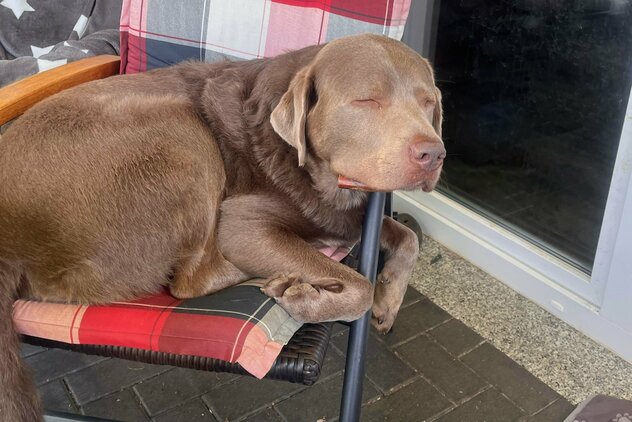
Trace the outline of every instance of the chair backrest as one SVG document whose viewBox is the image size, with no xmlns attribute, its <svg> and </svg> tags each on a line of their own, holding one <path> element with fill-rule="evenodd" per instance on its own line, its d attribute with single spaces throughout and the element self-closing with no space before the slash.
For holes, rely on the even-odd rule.
<svg viewBox="0 0 632 422">
<path fill-rule="evenodd" d="M 411 0 L 124 0 L 121 17 L 121 73 L 135 73 L 166 66 L 188 59 L 196 59 L 209 62 L 224 58 L 237 59 L 250 59 L 273 56 L 277 54 L 311 45 L 324 43 L 343 36 L 362 33 L 377 33 L 401 40 Z"/>
</svg>

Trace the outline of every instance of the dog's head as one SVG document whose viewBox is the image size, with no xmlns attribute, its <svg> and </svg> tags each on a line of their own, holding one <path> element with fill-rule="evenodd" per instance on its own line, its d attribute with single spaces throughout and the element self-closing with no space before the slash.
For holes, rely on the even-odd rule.
<svg viewBox="0 0 632 422">
<path fill-rule="evenodd" d="M 323 47 L 310 64 L 299 71 L 291 81 L 289 88 L 271 114 L 271 122 L 274 129 L 284 140 L 297 149 L 300 166 L 305 163 L 309 153 L 328 163 L 332 172 L 372 189 L 388 191 L 399 189 L 432 191 L 440 177 L 445 151 L 441 136 L 442 107 L 440 91 L 436 88 L 432 69 L 429 62 L 402 43 L 385 37 L 373 35 L 358 35 L 335 40 Z"/>
</svg>

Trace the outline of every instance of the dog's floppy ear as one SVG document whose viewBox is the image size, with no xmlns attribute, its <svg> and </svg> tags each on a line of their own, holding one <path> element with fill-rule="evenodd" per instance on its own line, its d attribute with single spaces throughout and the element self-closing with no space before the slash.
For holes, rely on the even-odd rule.
<svg viewBox="0 0 632 422">
<path fill-rule="evenodd" d="M 438 135 L 442 138 L 442 106 L 441 101 L 442 103 L 442 97 L 441 93 L 439 89 L 435 87 L 435 105 L 433 113 L 433 127 Z"/>
<path fill-rule="evenodd" d="M 307 67 L 299 71 L 291 81 L 288 89 L 272 112 L 270 119 L 272 126 L 277 134 L 290 145 L 297 149 L 299 166 L 304 166 L 306 158 L 306 121 L 309 105 L 309 98 L 313 85 L 311 68 Z"/>
</svg>

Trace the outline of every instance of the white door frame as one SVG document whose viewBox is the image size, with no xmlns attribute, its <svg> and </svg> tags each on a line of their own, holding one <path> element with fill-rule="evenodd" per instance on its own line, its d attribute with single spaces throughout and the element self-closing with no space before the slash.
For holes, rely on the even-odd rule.
<svg viewBox="0 0 632 422">
<path fill-rule="evenodd" d="M 394 195 L 393 207 L 395 211 L 408 213 L 414 216 L 427 234 L 473 263 L 491 275 L 632 363 L 632 91 L 629 98 L 597 249 L 592 275 L 588 275 L 499 225 L 440 193 L 425 194 L 420 192 L 408 193 L 399 192 Z M 427 24 L 437 13 L 436 0 L 413 1 L 409 25 L 414 24 L 416 18 L 423 24 Z M 424 40 L 418 42 L 427 53 L 429 44 L 426 37 L 433 37 L 429 29 L 408 31 L 416 37 L 423 36 Z"/>
<path fill-rule="evenodd" d="M 632 93 L 631 91 L 627 108 L 620 142 L 604 216 L 592 276 L 592 282 L 602 283 L 604 287 L 600 305 L 601 315 L 624 328 L 632 334 Z"/>
</svg>

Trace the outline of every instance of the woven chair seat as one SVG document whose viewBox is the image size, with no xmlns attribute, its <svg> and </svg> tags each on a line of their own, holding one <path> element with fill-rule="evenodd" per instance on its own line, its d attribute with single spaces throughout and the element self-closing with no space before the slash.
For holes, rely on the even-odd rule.
<svg viewBox="0 0 632 422">
<path fill-rule="evenodd" d="M 332 323 L 320 323 L 318 324 L 305 324 L 294 334 L 289 343 L 285 345 L 265 378 L 285 381 L 307 385 L 312 385 L 317 381 L 320 375 L 331 332 Z M 246 375 L 251 375 L 238 363 L 232 363 L 218 359 L 145 350 L 129 347 L 80 344 L 70 344 L 29 336 L 23 336 L 23 341 L 33 345 L 50 348 L 58 348 L 95 355 L 118 358 L 152 364 L 167 365 L 216 372 L 225 372 Z"/>
</svg>

